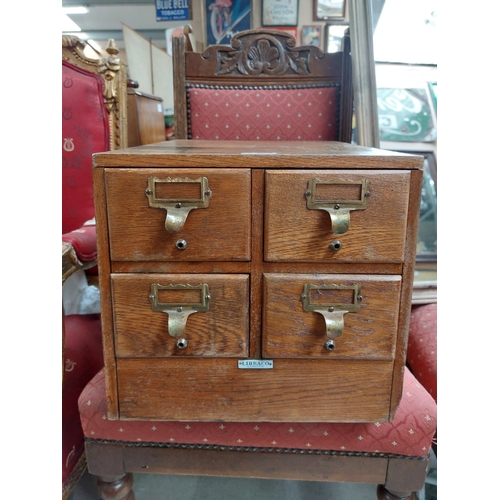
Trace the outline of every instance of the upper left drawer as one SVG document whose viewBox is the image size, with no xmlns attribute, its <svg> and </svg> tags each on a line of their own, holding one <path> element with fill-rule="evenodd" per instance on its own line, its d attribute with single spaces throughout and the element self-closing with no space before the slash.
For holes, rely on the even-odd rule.
<svg viewBox="0 0 500 500">
<path fill-rule="evenodd" d="M 251 196 L 251 169 L 199 169 L 181 168 L 177 169 L 153 168 L 149 169 L 106 169 L 106 191 L 108 210 L 109 240 L 111 259 L 115 261 L 247 261 L 251 259 L 250 246 Z"/>
</svg>

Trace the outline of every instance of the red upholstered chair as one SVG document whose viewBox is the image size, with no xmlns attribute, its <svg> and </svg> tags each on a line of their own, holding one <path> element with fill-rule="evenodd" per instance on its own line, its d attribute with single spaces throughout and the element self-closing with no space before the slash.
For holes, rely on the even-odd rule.
<svg viewBox="0 0 500 500">
<path fill-rule="evenodd" d="M 92 180 L 92 153 L 126 146 L 126 135 L 123 125 L 126 121 L 126 108 L 120 104 L 126 102 L 126 82 L 125 67 L 116 56 L 118 52 L 111 40 L 107 50 L 109 56 L 100 60 L 87 58 L 84 54 L 85 43 L 74 36 L 62 36 L 62 45 L 62 242 L 62 283 L 67 286 L 74 277 L 86 271 L 95 277 L 97 256 L 95 226 L 90 222 L 94 216 Z M 85 467 L 84 440 L 79 418 L 77 400 L 84 387 L 103 366 L 100 314 L 63 314 L 63 378 L 62 401 L 62 497 L 67 498 Z"/>
<path fill-rule="evenodd" d="M 173 37 L 174 91 L 174 127 L 176 139 L 235 140 L 322 140 L 351 142 L 352 130 L 353 98 L 351 70 L 350 41 L 348 34 L 344 37 L 342 52 L 324 54 L 319 48 L 312 46 L 297 47 L 294 37 L 282 31 L 258 29 L 239 32 L 231 40 L 231 46 L 221 45 L 210 46 L 202 53 L 193 52 L 189 38 L 190 27 L 186 26 L 184 35 Z"/>
<path fill-rule="evenodd" d="M 378 483 L 377 499 L 414 499 L 413 492 L 421 489 L 425 482 L 429 452 L 436 429 L 436 402 L 410 372 L 406 370 L 402 400 L 394 419 L 387 423 L 271 423 L 112 421 L 107 418 L 104 372 L 100 371 L 86 387 L 79 398 L 80 415 L 85 435 L 88 466 L 90 473 L 98 476 L 97 489 L 102 500 L 134 500 L 132 473 L 154 473 L 322 481 Z"/>
<path fill-rule="evenodd" d="M 100 371 L 85 388 L 79 398 L 80 416 L 84 432 L 89 473 L 98 476 L 97 487 L 101 500 L 133 500 L 133 473 L 155 473 L 322 481 L 359 482 L 379 484 L 376 494 L 380 500 L 415 498 L 414 493 L 422 488 L 425 481 L 430 449 L 436 428 L 436 402 L 410 371 L 406 369 L 402 400 L 393 420 L 385 423 L 291 423 L 180 422 L 108 420 L 104 372 Z M 294 40 L 282 32 L 260 30 L 237 34 L 233 39 L 233 47 L 211 47 L 203 55 L 192 52 L 187 37 L 174 38 L 174 58 L 176 138 L 232 138 L 225 133 L 246 134 L 252 127 L 249 114 L 241 123 L 217 121 L 226 107 L 237 106 L 239 116 L 253 105 L 254 119 L 269 106 L 278 114 L 292 108 L 296 113 L 299 103 L 328 115 L 298 122 L 288 113 L 286 123 L 294 125 L 294 131 L 289 134 L 287 126 L 281 128 L 283 136 L 267 136 L 267 123 L 274 128 L 279 121 L 268 114 L 263 123 L 258 122 L 262 136 L 241 135 L 232 139 L 305 140 L 308 127 L 327 140 L 351 141 L 352 93 L 350 82 L 350 60 L 347 40 L 342 53 L 326 55 L 314 47 L 294 48 Z M 247 86 L 259 81 L 259 88 L 240 88 L 235 68 L 242 67 L 246 73 L 252 73 L 242 60 L 242 47 L 259 74 L 245 74 Z M 329 109 L 327 101 L 315 100 L 314 93 L 320 89 L 336 104 Z M 245 35 L 257 43 L 254 51 L 245 44 Z M 284 57 L 289 65 L 283 70 L 276 57 Z M 313 83 L 304 83 L 312 73 Z M 212 136 L 216 122 L 218 132 Z M 322 60 L 326 68 L 319 69 Z M 322 135 L 331 130 L 333 135 Z"/>
<path fill-rule="evenodd" d="M 428 304 L 414 305 L 411 312 L 407 357 L 407 363 L 416 378 L 425 388 L 437 403 L 437 303 L 430 303 Z M 433 450 L 437 456 L 437 432 L 436 439 L 433 444 Z"/>
<path fill-rule="evenodd" d="M 414 305 L 412 309 L 410 324 L 407 357 L 407 363 L 418 381 L 423 385 L 433 398 L 437 401 L 437 303 L 431 303 L 422 305 Z"/>
</svg>

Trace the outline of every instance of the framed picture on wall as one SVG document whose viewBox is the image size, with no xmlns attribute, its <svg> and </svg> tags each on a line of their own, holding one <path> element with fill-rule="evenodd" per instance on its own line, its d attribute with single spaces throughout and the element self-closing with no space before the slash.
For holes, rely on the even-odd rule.
<svg viewBox="0 0 500 500">
<path fill-rule="evenodd" d="M 322 48 L 322 25 L 306 25 L 302 27 L 302 37 L 301 41 L 302 45 L 310 45 Z"/>
<path fill-rule="evenodd" d="M 262 27 L 283 26 L 298 26 L 298 0 L 262 0 Z"/>
<path fill-rule="evenodd" d="M 273 27 L 274 30 L 281 31 L 287 33 L 291 35 L 297 40 L 298 40 L 298 28 L 296 27 Z M 260 28 L 263 29 L 265 28 Z"/>
<path fill-rule="evenodd" d="M 251 10 L 252 0 L 205 0 L 206 38 L 206 46 L 217 44 L 229 44 L 233 35 L 241 31 L 246 30 L 251 28 Z"/>
<path fill-rule="evenodd" d="M 342 21 L 345 19 L 346 1 L 348 0 L 314 0 L 313 9 L 313 19 L 317 21 Z"/>
</svg>

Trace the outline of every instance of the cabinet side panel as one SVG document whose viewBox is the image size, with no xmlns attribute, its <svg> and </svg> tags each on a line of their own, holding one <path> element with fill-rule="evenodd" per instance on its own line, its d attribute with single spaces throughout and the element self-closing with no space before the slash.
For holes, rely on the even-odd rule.
<svg viewBox="0 0 500 500">
<path fill-rule="evenodd" d="M 393 418 L 399 404 L 402 395 L 402 391 L 408 339 L 408 335 L 412 302 L 412 293 L 418 235 L 420 207 L 422 174 L 422 170 L 416 170 L 411 172 L 411 178 L 410 195 L 408 213 L 408 221 L 405 246 L 405 260 L 403 266 L 401 302 L 395 360 L 390 415 Z"/>
<path fill-rule="evenodd" d="M 110 277 L 110 264 L 107 210 L 105 178 L 105 170 L 100 168 L 93 168 L 93 181 L 96 227 L 100 294 L 101 300 L 101 322 L 103 341 L 103 346 L 106 380 L 106 385 L 108 408 L 108 418 L 112 420 L 118 418 L 118 399 L 116 378 L 115 347 L 113 333 L 113 323 L 112 300 Z"/>
</svg>

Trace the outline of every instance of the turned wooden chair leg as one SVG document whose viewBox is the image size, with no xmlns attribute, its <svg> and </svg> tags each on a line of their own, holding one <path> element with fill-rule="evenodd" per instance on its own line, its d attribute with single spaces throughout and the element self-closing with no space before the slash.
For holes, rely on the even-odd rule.
<svg viewBox="0 0 500 500">
<path fill-rule="evenodd" d="M 124 475 L 117 477 L 99 477 L 97 481 L 97 489 L 100 500 L 135 500 L 135 496 L 132 490 L 133 482 L 133 476 L 130 472 Z"/>
<path fill-rule="evenodd" d="M 386 489 L 384 485 L 378 485 L 377 492 L 377 500 L 417 500 L 415 493 L 411 492 L 402 492 L 390 490 Z"/>
</svg>

